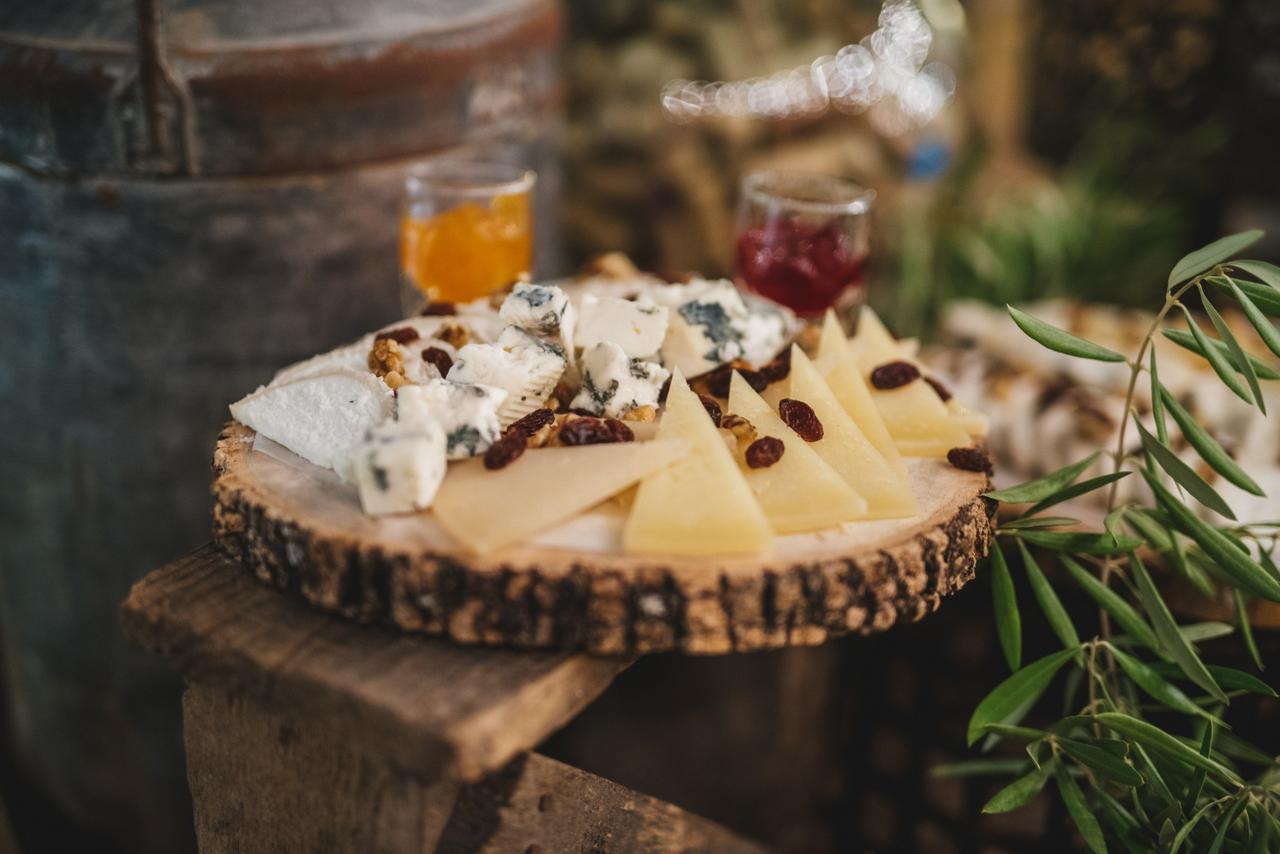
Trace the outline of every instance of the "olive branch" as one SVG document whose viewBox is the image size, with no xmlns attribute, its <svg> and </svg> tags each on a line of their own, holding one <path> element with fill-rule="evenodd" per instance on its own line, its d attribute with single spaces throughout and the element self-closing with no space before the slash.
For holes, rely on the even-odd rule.
<svg viewBox="0 0 1280 854">
<path fill-rule="evenodd" d="M 1266 683 L 1248 672 L 1204 662 L 1196 644 L 1234 630 L 1223 623 L 1178 624 L 1142 558 L 1154 559 L 1211 598 L 1225 588 L 1234 601 L 1235 625 L 1256 668 L 1264 668 L 1246 611 L 1251 598 L 1280 601 L 1280 572 L 1273 558 L 1280 522 L 1241 524 L 1217 490 L 1174 452 L 1169 433 L 1174 425 L 1198 456 L 1225 480 L 1258 497 L 1263 490 L 1161 382 L 1154 341 L 1158 333 L 1203 358 L 1230 392 L 1266 414 L 1260 381 L 1280 379 L 1280 373 L 1247 354 L 1214 305 L 1214 298 L 1234 300 L 1266 347 L 1280 357 L 1280 332 L 1268 317 L 1280 316 L 1280 268 L 1264 262 L 1232 259 L 1262 235 L 1256 230 L 1225 237 L 1182 258 L 1168 276 L 1164 302 L 1131 359 L 1009 306 L 1009 313 L 1021 331 L 1049 349 L 1077 358 L 1128 364 L 1130 374 L 1116 446 L 1108 455 L 1109 472 L 1081 481 L 1080 477 L 1104 456 L 1102 451 L 1039 479 L 987 494 L 1002 503 L 1031 505 L 1016 518 L 1000 525 L 989 562 L 999 642 L 1012 674 L 980 701 L 968 725 L 967 740 L 988 749 L 1003 738 L 1025 742 L 1026 760 L 979 759 L 936 769 L 941 774 L 1015 774 L 1015 778 L 985 805 L 984 812 L 1005 812 L 1026 805 L 1052 780 L 1089 850 L 1168 851 L 1273 850 L 1280 842 L 1280 762 L 1232 734 L 1224 718 L 1233 699 L 1247 693 L 1278 696 Z M 1062 649 L 1023 665 L 1022 632 L 1014 578 L 1004 552 L 1015 548 L 1026 583 Z M 1099 607 L 1096 635 L 1084 641 L 1031 549 L 1052 554 L 1066 574 Z M 1023 720 L 1063 668 L 1067 668 L 1065 709 L 1077 710 L 1044 728 L 1024 727 Z M 1045 512 L 1103 487 L 1108 490 L 1102 530 L 1091 530 L 1071 518 Z M 1119 503 L 1120 481 L 1137 473 L 1154 500 Z M 1140 418 L 1134 402 L 1144 374 L 1151 390 L 1150 428 Z M 1192 500 L 1234 524 L 1210 523 L 1189 508 Z M 1193 308 L 1201 310 L 1217 335 L 1209 336 Z M 1186 330 L 1165 325 L 1176 317 Z"/>
</svg>

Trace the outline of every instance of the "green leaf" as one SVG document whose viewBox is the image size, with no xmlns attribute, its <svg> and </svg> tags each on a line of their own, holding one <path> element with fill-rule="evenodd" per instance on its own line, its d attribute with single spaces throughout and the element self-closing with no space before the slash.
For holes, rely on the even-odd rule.
<svg viewBox="0 0 1280 854">
<path fill-rule="evenodd" d="M 1121 537 L 1114 543 L 1110 535 L 1079 532 L 1058 532 L 1029 530 L 1017 532 L 1018 537 L 1032 544 L 1057 552 L 1104 556 L 1125 554 L 1141 546 L 1141 541 L 1133 538 Z"/>
<path fill-rule="evenodd" d="M 1073 559 L 1064 555 L 1060 560 L 1076 582 L 1115 619 L 1117 623 L 1135 642 L 1154 649 L 1159 647 L 1155 633 L 1134 608 L 1114 591 L 1107 587 L 1091 572 L 1086 569 Z"/>
<path fill-rule="evenodd" d="M 1041 768 L 1033 770 L 1009 784 L 996 793 L 982 808 L 983 814 L 991 814 L 1008 812 L 1026 805 L 1042 790 L 1052 770 L 1054 763 L 1046 763 Z"/>
<path fill-rule="evenodd" d="M 1179 307 L 1182 311 L 1189 328 L 1196 341 L 1201 353 L 1224 385 L 1246 403 L 1253 405 L 1254 401 L 1247 390 L 1236 375 L 1232 362 L 1218 349 L 1214 347 L 1207 336 L 1186 307 L 1179 302 Z"/>
<path fill-rule="evenodd" d="M 1005 657 L 1011 671 L 1015 671 L 1020 667 L 1021 655 L 1021 626 L 1014 585 L 1005 559 L 998 545 L 991 550 L 992 593 L 998 637 Z"/>
<path fill-rule="evenodd" d="M 1075 357 L 1107 362 L 1124 362 L 1125 356 L 1073 335 L 1010 305 L 1006 307 L 1014 321 L 1023 332 L 1046 348 Z"/>
<path fill-rule="evenodd" d="M 1181 713 L 1199 716 L 1208 714 L 1202 709 L 1193 703 L 1182 690 L 1166 680 L 1148 665 L 1112 646 L 1112 653 L 1126 675 L 1146 693 L 1157 701 Z"/>
<path fill-rule="evenodd" d="M 944 778 L 959 777 L 1003 776 L 1019 773 L 1025 770 L 1027 763 L 1021 759 L 979 759 L 954 762 L 934 766 L 930 771 L 930 776 Z"/>
<path fill-rule="evenodd" d="M 1218 854 L 1222 849 L 1229 831 L 1247 804 L 1246 798 L 1241 797 L 1234 802 L 1230 810 L 1218 826 L 1217 832 L 1211 845 L 1205 854 Z"/>
<path fill-rule="evenodd" d="M 1169 514 L 1177 528 L 1193 539 L 1222 572 L 1230 578 L 1233 584 L 1243 590 L 1270 601 L 1280 601 L 1280 583 L 1219 531 L 1196 517 L 1165 487 L 1144 471 L 1143 475 L 1163 509 Z"/>
<path fill-rule="evenodd" d="M 1279 696 L 1274 689 L 1257 677 L 1244 671 L 1220 665 L 1207 665 L 1209 671 L 1219 685 L 1226 690 L 1242 690 L 1273 698 Z M 1173 662 L 1154 662 L 1147 665 L 1166 678 L 1186 678 L 1186 674 Z"/>
<path fill-rule="evenodd" d="M 1235 621 L 1241 632 L 1247 650 L 1253 662 L 1259 671 L 1266 670 L 1263 662 L 1252 629 L 1247 610 L 1247 604 L 1244 595 L 1241 591 L 1232 589 L 1235 613 Z"/>
<path fill-rule="evenodd" d="M 1183 825 L 1173 839 L 1169 850 L 1169 854 L 1177 854 L 1181 847 L 1187 840 L 1198 823 L 1210 809 L 1215 807 L 1215 803 L 1211 801 L 1203 806 L 1193 814 L 1187 823 Z"/>
<path fill-rule="evenodd" d="M 1256 373 L 1249 358 L 1228 326 L 1208 297 L 1202 293 L 1203 305 L 1217 332 L 1219 339 L 1225 343 L 1236 371 L 1245 377 L 1255 404 L 1262 414 L 1266 414 L 1265 403 Z"/>
<path fill-rule="evenodd" d="M 1254 302 L 1256 306 L 1266 314 L 1273 316 L 1280 316 L 1280 292 L 1266 285 L 1236 279 L 1236 283 Z M 1212 276 L 1204 280 L 1225 293 L 1230 293 L 1230 284 L 1232 280 L 1226 277 Z"/>
<path fill-rule="evenodd" d="M 1207 271 L 1216 265 L 1231 260 L 1234 255 L 1262 237 L 1263 231 L 1256 229 L 1226 236 L 1188 254 L 1178 261 L 1169 275 L 1168 284 L 1171 287 Z"/>
<path fill-rule="evenodd" d="M 1072 485 L 1041 501 L 1026 511 L 1026 515 L 1033 515 L 1055 505 L 1088 493 L 1128 476 L 1131 472 L 1127 471 L 1117 471 L 1098 476 Z"/>
<path fill-rule="evenodd" d="M 1239 785 L 1242 781 L 1234 771 L 1212 758 L 1201 756 L 1198 752 L 1171 735 L 1147 722 L 1119 712 L 1104 712 L 1093 716 L 1100 724 L 1133 740 L 1170 759 L 1195 768 L 1204 768 L 1217 777 Z"/>
<path fill-rule="evenodd" d="M 1010 521 L 1001 523 L 1000 530 L 1036 529 L 1071 526 L 1079 524 L 1080 520 L 1069 517 L 1041 516 L 1025 516 Z"/>
<path fill-rule="evenodd" d="M 974 711 L 969 722 L 967 733 L 967 742 L 971 747 L 983 734 L 985 725 L 993 723 L 1017 724 L 1048 686 L 1059 669 L 1076 653 L 1075 648 L 1052 654 L 1029 664 L 1008 677 L 987 695 Z"/>
<path fill-rule="evenodd" d="M 1050 583 L 1024 543 L 1020 540 L 1018 543 L 1028 581 L 1033 593 L 1051 628 L 1065 648 L 1074 649 L 1080 646 L 1079 637 L 1065 608 Z"/>
<path fill-rule="evenodd" d="M 1177 624 L 1142 562 L 1135 553 L 1130 560 L 1138 597 L 1144 608 L 1155 631 L 1162 652 L 1177 664 L 1190 680 L 1221 702 L 1228 703 L 1228 698 L 1207 670 L 1192 646 L 1179 631 Z"/>
<path fill-rule="evenodd" d="M 1191 643 L 1196 643 L 1230 635 L 1234 632 L 1234 628 L 1229 624 L 1216 621 L 1204 621 L 1196 623 L 1181 625 L 1178 628 L 1180 634 Z"/>
<path fill-rule="evenodd" d="M 1021 726 L 997 723 L 990 723 L 983 726 L 984 732 L 1007 737 L 1019 738 L 1034 741 L 1044 737 L 1048 734 L 1043 730 Z"/>
<path fill-rule="evenodd" d="M 1189 815 L 1193 812 L 1202 792 L 1208 770 L 1199 767 L 1193 777 L 1183 802 L 1185 812 Z M 1206 721 L 1199 751 L 1202 756 L 1208 758 L 1212 756 L 1213 745 L 1216 728 L 1213 721 Z"/>
<path fill-rule="evenodd" d="M 1029 503 L 1042 501 L 1072 483 L 1097 460 L 1101 452 L 1096 452 L 1085 459 L 1060 469 L 1045 476 L 1007 489 L 992 491 L 985 494 L 989 498 L 1005 503 Z"/>
<path fill-rule="evenodd" d="M 1158 437 L 1162 445 L 1168 443 L 1168 435 L 1163 403 L 1159 393 L 1160 385 L 1157 363 L 1156 350 L 1153 343 L 1151 347 L 1149 362 L 1150 392 L 1152 406 L 1152 414 Z"/>
<path fill-rule="evenodd" d="M 1168 390 L 1161 387 L 1162 399 L 1168 412 L 1178 424 L 1183 435 L 1206 463 L 1230 482 L 1256 496 L 1265 497 L 1265 493 L 1257 484 L 1234 460 L 1226 451 L 1176 400 Z"/>
<path fill-rule="evenodd" d="M 1249 273 L 1262 282 L 1280 292 L 1280 267 L 1267 262 L 1247 260 L 1233 260 L 1229 266 Z"/>
<path fill-rule="evenodd" d="M 1161 331 L 1166 338 L 1187 350 L 1203 357 L 1204 352 L 1193 335 L 1185 331 L 1171 328 L 1166 328 Z M 1258 378 L 1265 380 L 1275 380 L 1280 379 L 1280 372 L 1264 362 L 1250 355 L 1249 362 Z M 1229 352 L 1225 344 L 1213 339 L 1209 339 L 1211 346 L 1225 359 L 1229 360 Z"/>
<path fill-rule="evenodd" d="M 1238 284 L 1233 281 L 1231 285 L 1233 295 L 1263 342 L 1274 355 L 1280 356 L 1280 332 L 1249 297 L 1242 291 Z"/>
<path fill-rule="evenodd" d="M 1135 418 L 1134 423 L 1140 435 L 1143 447 L 1156 461 L 1164 471 L 1201 503 L 1223 516 L 1235 521 L 1236 517 L 1227 503 L 1202 477 L 1155 437 Z"/>
<path fill-rule="evenodd" d="M 1081 790 L 1066 768 L 1058 766 L 1053 773 L 1068 812 L 1090 850 L 1095 854 L 1106 854 L 1107 848 L 1100 825 L 1090 809 Z"/>
<path fill-rule="evenodd" d="M 1118 545 L 1119 539 L 1122 530 L 1121 525 L 1124 521 L 1129 508 L 1124 505 L 1112 509 L 1104 518 L 1103 523 L 1104 529 L 1112 537 L 1112 542 Z"/>
<path fill-rule="evenodd" d="M 1140 786 L 1146 781 L 1138 771 L 1108 750 L 1090 743 L 1068 738 L 1059 738 L 1057 742 L 1061 749 L 1078 762 L 1105 777 L 1125 786 Z"/>
</svg>

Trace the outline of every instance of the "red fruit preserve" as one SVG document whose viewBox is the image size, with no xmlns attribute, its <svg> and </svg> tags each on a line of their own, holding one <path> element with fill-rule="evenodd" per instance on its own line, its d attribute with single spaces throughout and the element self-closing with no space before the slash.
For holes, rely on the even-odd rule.
<svg viewBox="0 0 1280 854">
<path fill-rule="evenodd" d="M 804 315 L 817 315 L 847 298 L 848 292 L 864 287 L 867 259 L 866 251 L 859 251 L 839 220 L 821 224 L 793 217 L 767 220 L 762 224 L 745 228 L 738 237 L 736 262 L 739 275 L 747 287 Z"/>
</svg>

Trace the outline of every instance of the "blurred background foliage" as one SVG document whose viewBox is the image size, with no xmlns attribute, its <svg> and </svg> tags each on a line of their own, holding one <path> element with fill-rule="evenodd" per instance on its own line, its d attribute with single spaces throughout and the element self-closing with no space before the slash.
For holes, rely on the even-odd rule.
<svg viewBox="0 0 1280 854">
<path fill-rule="evenodd" d="M 861 38 L 875 28 L 879 2 L 756 0 L 574 0 L 565 57 L 567 88 L 565 228 L 569 258 L 579 261 L 609 247 L 623 247 L 643 265 L 669 274 L 689 270 L 728 275 L 737 179 L 757 168 L 787 168 L 852 174 L 879 192 L 873 298 L 906 334 L 926 330 L 948 297 L 973 297 L 1002 303 L 1055 295 L 1132 305 L 1148 302 L 1151 270 L 1167 269 L 1183 249 L 1246 221 L 1265 227 L 1278 218 L 1273 128 L 1280 126 L 1280 6 L 1261 0 L 1092 0 L 1047 4 L 1018 0 L 924 0 L 919 4 L 935 30 L 931 58 L 943 60 L 957 72 L 957 95 L 941 116 L 925 128 L 897 137 L 882 137 L 863 117 L 839 114 L 783 120 L 717 119 L 679 126 L 664 118 L 657 95 L 670 79 L 738 80 L 799 66 Z"/>
</svg>

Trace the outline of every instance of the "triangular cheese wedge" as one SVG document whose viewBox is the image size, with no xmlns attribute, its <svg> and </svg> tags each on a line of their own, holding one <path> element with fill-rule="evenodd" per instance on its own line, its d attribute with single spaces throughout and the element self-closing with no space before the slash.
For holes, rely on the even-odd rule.
<svg viewBox="0 0 1280 854">
<path fill-rule="evenodd" d="M 983 414 L 970 409 L 959 402 L 953 397 L 946 404 L 950 413 L 973 438 L 983 438 L 987 435 L 989 424 L 988 418 Z"/>
<path fill-rule="evenodd" d="M 773 532 L 725 442 L 696 395 L 690 389 L 678 370 L 673 374 L 656 441 L 679 439 L 689 443 L 691 453 L 683 460 L 651 475 L 641 483 L 624 530 L 624 549 L 629 552 L 705 555 L 761 552 L 768 546 Z"/>
<path fill-rule="evenodd" d="M 867 518 L 900 518 L 916 515 L 918 508 L 905 475 L 899 473 L 884 459 L 845 411 L 833 392 L 815 367 L 799 348 L 792 345 L 790 382 L 791 396 L 810 405 L 824 428 L 824 437 L 809 446 L 867 501 Z"/>
<path fill-rule="evenodd" d="M 431 508 L 444 528 L 473 552 L 484 553 L 536 536 L 586 510 L 649 475 L 666 467 L 688 454 L 689 444 L 676 440 L 547 448 L 528 451 L 504 469 L 488 471 L 479 458 L 452 465 Z"/>
<path fill-rule="evenodd" d="M 880 455 L 902 479 L 906 479 L 906 466 L 872 397 L 870 389 L 858 369 L 841 326 L 834 312 L 829 310 L 825 316 L 815 365 L 847 414 Z"/>
<path fill-rule="evenodd" d="M 863 517 L 867 510 L 867 501 L 815 452 L 814 447 L 789 428 L 764 400 L 736 371 L 730 384 L 729 411 L 750 420 L 760 436 L 773 436 L 783 441 L 785 452 L 774 465 L 762 468 L 749 468 L 743 459 L 740 464 L 773 529 L 782 534 L 833 527 L 850 520 Z"/>
<path fill-rule="evenodd" d="M 870 392 L 890 433 L 902 454 L 913 456 L 944 457 L 951 448 L 969 446 L 969 435 L 951 414 L 933 389 L 920 378 L 905 385 L 892 389 L 877 389 L 872 386 Z M 849 343 L 861 373 L 866 379 L 878 366 L 895 361 L 915 361 L 905 354 L 871 309 L 863 307 L 857 332 Z"/>
</svg>

